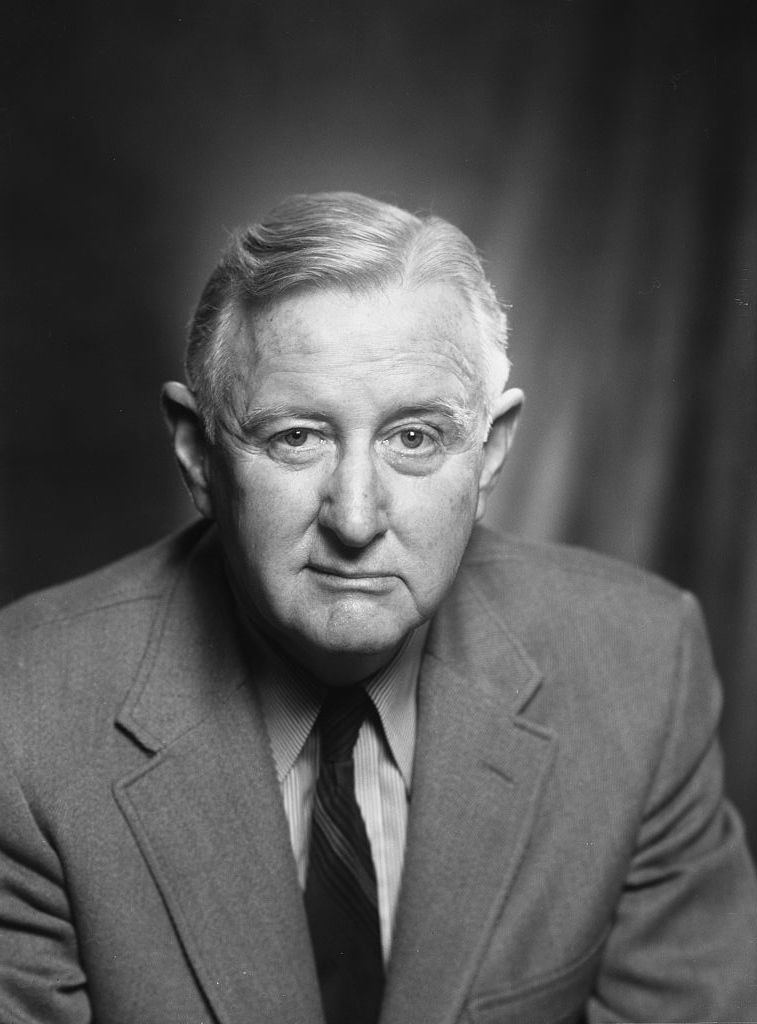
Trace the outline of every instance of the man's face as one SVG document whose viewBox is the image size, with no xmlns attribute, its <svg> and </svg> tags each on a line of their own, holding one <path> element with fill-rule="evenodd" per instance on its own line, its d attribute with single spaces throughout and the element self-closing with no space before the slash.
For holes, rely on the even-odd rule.
<svg viewBox="0 0 757 1024">
<path fill-rule="evenodd" d="M 347 666 L 346 675 L 358 678 L 385 663 L 409 631 L 431 616 L 454 579 L 476 517 L 485 447 L 477 336 L 470 314 L 455 290 L 441 284 L 427 284 L 413 290 L 396 287 L 354 294 L 338 289 L 302 292 L 287 296 L 253 318 L 254 345 L 245 330 L 232 345 L 236 383 L 218 443 L 210 450 L 209 493 L 237 598 L 247 613 L 273 630 L 286 651 L 317 672 Z"/>
</svg>

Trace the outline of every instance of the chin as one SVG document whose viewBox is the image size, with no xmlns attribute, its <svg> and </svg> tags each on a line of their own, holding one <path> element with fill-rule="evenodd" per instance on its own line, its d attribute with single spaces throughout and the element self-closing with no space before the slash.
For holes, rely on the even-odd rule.
<svg viewBox="0 0 757 1024">
<path fill-rule="evenodd" d="M 419 623 L 373 613 L 369 615 L 362 613 L 357 615 L 345 614 L 330 616 L 320 629 L 314 632 L 309 638 L 313 646 L 332 655 L 375 656 L 393 652 L 405 638 Z"/>
<path fill-rule="evenodd" d="M 396 631 L 384 633 L 374 632 L 369 635 L 344 634 L 340 632 L 330 632 L 326 635 L 315 639 L 314 646 L 322 651 L 331 655 L 374 656 L 392 652 L 397 648 L 409 631 L 409 629 L 404 632 Z"/>
</svg>

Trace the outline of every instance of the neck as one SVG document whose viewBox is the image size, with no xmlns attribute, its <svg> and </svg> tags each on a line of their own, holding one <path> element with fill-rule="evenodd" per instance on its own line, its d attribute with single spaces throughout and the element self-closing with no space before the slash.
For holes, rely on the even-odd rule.
<svg viewBox="0 0 757 1024">
<path fill-rule="evenodd" d="M 373 653 L 345 651 L 341 652 L 326 651 L 299 644 L 288 639 L 278 637 L 268 632 L 267 636 L 283 659 L 294 663 L 308 675 L 326 686 L 347 686 L 361 683 L 374 676 L 388 665 L 404 645 L 404 640 L 391 649 Z"/>
<path fill-rule="evenodd" d="M 293 652 L 294 660 L 311 675 L 327 686 L 347 686 L 360 683 L 375 675 L 387 666 L 402 646 L 401 643 L 397 648 L 378 654 L 360 654 L 346 653 L 338 654 L 324 653 L 314 654 L 310 651 L 305 657 L 299 658 L 297 651 Z"/>
</svg>

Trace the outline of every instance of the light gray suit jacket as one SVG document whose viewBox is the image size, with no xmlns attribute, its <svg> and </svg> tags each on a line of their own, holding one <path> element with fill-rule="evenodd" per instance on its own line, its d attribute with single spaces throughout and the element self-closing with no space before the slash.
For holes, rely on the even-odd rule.
<svg viewBox="0 0 757 1024">
<path fill-rule="evenodd" d="M 757 1020 L 757 890 L 737 819 L 722 799 L 720 758 L 714 736 L 719 700 L 704 633 L 693 601 L 662 582 L 586 553 L 506 542 L 477 531 L 453 589 L 433 621 L 421 669 L 417 744 L 406 859 L 382 1024 L 680 1020 Z M 213 531 L 199 524 L 176 538 L 73 584 L 29 598 L 3 612 L 0 798 L 0 1022 L 11 1024 L 307 1024 L 321 1022 L 318 991 L 283 808 L 254 689 L 255 666 L 244 657 Z"/>
</svg>

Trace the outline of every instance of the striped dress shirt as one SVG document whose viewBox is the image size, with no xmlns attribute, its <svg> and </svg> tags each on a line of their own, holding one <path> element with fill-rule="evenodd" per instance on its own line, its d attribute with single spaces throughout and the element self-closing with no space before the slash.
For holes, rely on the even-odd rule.
<svg viewBox="0 0 757 1024">
<path fill-rule="evenodd" d="M 375 865 L 383 955 L 388 963 L 403 865 L 415 743 L 417 681 L 427 627 L 423 625 L 408 638 L 390 663 L 364 686 L 378 712 L 384 735 L 369 718 L 362 726 L 354 750 L 356 798 L 363 815 Z M 311 819 L 319 760 L 319 737 L 313 729 L 323 698 L 325 689 L 268 650 L 263 673 L 256 673 L 263 712 L 282 795 L 300 885 L 304 891 L 307 870 Z"/>
</svg>

